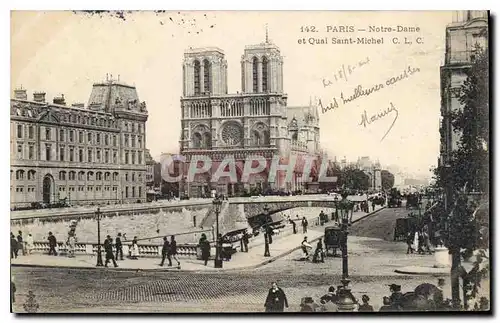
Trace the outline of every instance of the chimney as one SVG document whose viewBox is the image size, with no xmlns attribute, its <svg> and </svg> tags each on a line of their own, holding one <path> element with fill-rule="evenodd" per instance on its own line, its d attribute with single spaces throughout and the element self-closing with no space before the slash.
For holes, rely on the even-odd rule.
<svg viewBox="0 0 500 323">
<path fill-rule="evenodd" d="M 45 97 L 46 93 L 44 92 L 34 92 L 33 95 L 33 101 L 38 102 L 45 102 Z"/>
<path fill-rule="evenodd" d="M 62 105 L 66 105 L 65 99 L 63 94 L 59 97 L 54 97 L 53 102 L 53 104 Z"/>
<path fill-rule="evenodd" d="M 27 93 L 26 89 L 19 88 L 21 89 L 15 89 L 14 92 L 15 99 L 23 100 L 27 100 Z"/>
</svg>

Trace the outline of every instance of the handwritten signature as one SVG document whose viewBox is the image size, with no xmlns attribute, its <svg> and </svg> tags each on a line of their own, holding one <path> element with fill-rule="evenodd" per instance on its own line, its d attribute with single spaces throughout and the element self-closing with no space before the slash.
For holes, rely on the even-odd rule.
<svg viewBox="0 0 500 323">
<path fill-rule="evenodd" d="M 363 126 L 366 128 L 368 124 L 369 125 L 387 116 L 392 112 L 395 112 L 395 117 L 392 123 L 380 141 L 383 141 L 388 134 L 390 132 L 399 116 L 398 110 L 391 101 L 390 106 L 390 107 L 369 117 L 368 116 L 366 111 L 365 109 L 361 115 L 361 121 L 358 125 Z"/>
<path fill-rule="evenodd" d="M 337 71 L 333 73 L 333 76 L 336 82 L 337 80 L 342 79 L 347 82 L 348 80 L 348 76 L 352 75 L 354 71 L 356 68 L 360 68 L 370 63 L 370 58 L 366 56 L 366 59 L 358 62 L 357 64 L 353 65 L 348 64 L 346 69 L 345 64 L 342 64 L 342 68 Z M 322 80 L 323 85 L 325 88 L 333 84 L 333 83 L 330 79 L 324 78 Z"/>
<path fill-rule="evenodd" d="M 340 104 L 345 105 L 350 103 L 364 96 L 369 96 L 387 87 L 395 86 L 399 82 L 409 78 L 420 71 L 420 68 L 415 68 L 408 66 L 400 75 L 394 76 L 389 78 L 384 82 L 373 85 L 368 88 L 358 85 L 354 88 L 353 93 L 345 95 L 344 92 L 341 92 L 339 98 L 333 97 L 331 101 L 328 104 L 324 105 L 320 98 L 319 100 L 318 105 L 320 107 L 323 114 L 330 110 L 334 110 L 340 107 Z"/>
</svg>

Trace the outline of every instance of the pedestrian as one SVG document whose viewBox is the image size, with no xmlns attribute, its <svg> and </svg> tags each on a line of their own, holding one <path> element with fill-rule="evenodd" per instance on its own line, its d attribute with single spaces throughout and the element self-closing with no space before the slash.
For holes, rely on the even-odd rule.
<svg viewBox="0 0 500 323">
<path fill-rule="evenodd" d="M 296 234 L 297 232 L 296 225 L 295 221 L 294 221 L 291 219 L 289 219 L 289 223 L 292 224 L 293 232 L 293 234 Z"/>
<path fill-rule="evenodd" d="M 272 237 L 274 233 L 272 227 L 271 228 L 268 224 L 266 227 L 266 233 L 268 237 L 268 243 L 271 244 L 272 244 L 273 240 Z"/>
<path fill-rule="evenodd" d="M 359 312 L 374 312 L 373 306 L 369 305 L 369 300 L 370 300 L 368 296 L 366 295 L 362 295 L 362 300 L 363 304 L 359 306 L 358 311 Z"/>
<path fill-rule="evenodd" d="M 409 232 L 407 236 L 406 242 L 407 244 L 407 254 L 413 254 L 414 252 L 414 250 L 412 246 L 414 241 L 414 236 L 413 232 Z"/>
<path fill-rule="evenodd" d="M 391 303 L 389 297 L 385 296 L 383 298 L 383 305 L 379 310 L 379 312 L 393 312 L 394 310 L 394 309 L 391 305 Z"/>
<path fill-rule="evenodd" d="M 199 245 L 201 250 L 202 258 L 203 261 L 205 266 L 207 265 L 210 255 L 210 244 L 205 234 L 203 233 L 199 241 Z M 248 248 L 247 251 L 245 252 L 248 252 Z"/>
<path fill-rule="evenodd" d="M 53 232 L 49 232 L 48 234 L 48 238 L 47 238 L 49 242 L 49 255 L 52 255 L 57 256 L 57 249 L 56 251 L 57 242 L 56 237 L 51 233 Z"/>
<path fill-rule="evenodd" d="M 137 240 L 137 236 L 134 236 L 133 241 L 132 239 L 131 254 L 131 259 L 133 260 L 137 260 L 139 255 L 139 252 Z"/>
<path fill-rule="evenodd" d="M 372 211 L 375 211 L 375 205 L 376 207 L 375 198 L 372 202 Z"/>
<path fill-rule="evenodd" d="M 172 266 L 171 259 L 172 258 L 176 260 L 178 268 L 180 269 L 180 263 L 177 257 L 177 243 L 173 234 L 171 237 L 169 255 L 171 257 L 168 257 L 169 263 L 168 267 L 169 266 Z"/>
<path fill-rule="evenodd" d="M 309 249 L 312 249 L 312 246 L 308 243 L 307 239 L 307 235 L 303 240 L 301 244 L 301 248 L 304 254 L 305 261 L 309 259 Z"/>
<path fill-rule="evenodd" d="M 324 295 L 320 298 L 320 302 L 323 304 L 329 302 L 337 303 L 338 298 L 335 292 L 335 288 L 334 286 L 330 286 L 328 290 L 328 293 Z"/>
<path fill-rule="evenodd" d="M 27 253 L 30 254 L 31 254 L 34 247 L 34 241 L 33 237 L 31 233 L 30 232 L 26 238 L 26 243 Z"/>
<path fill-rule="evenodd" d="M 74 257 L 74 253 L 75 249 L 76 239 L 73 233 L 68 236 L 67 242 L 68 252 L 68 256 L 69 258 L 73 258 Z"/>
<path fill-rule="evenodd" d="M 160 265 L 160 266 L 164 266 L 164 263 L 167 256 L 168 256 L 169 263 L 171 263 L 171 261 L 169 253 L 170 248 L 170 244 L 167 237 L 165 236 L 163 239 L 162 254 L 162 259 Z"/>
<path fill-rule="evenodd" d="M 123 260 L 124 260 L 123 255 L 123 248 L 121 238 L 121 233 L 118 233 L 116 238 L 115 239 L 115 243 L 116 255 L 115 259 L 118 260 L 118 259 Z M 120 259 L 119 257 L 120 255 Z"/>
<path fill-rule="evenodd" d="M 15 237 L 13 233 L 12 232 L 10 236 L 11 240 L 11 259 L 16 258 L 17 260 L 18 254 L 18 242 Z"/>
<path fill-rule="evenodd" d="M 107 237 L 105 241 L 104 240 L 105 259 L 105 267 L 108 267 L 108 263 L 111 261 L 112 261 L 115 268 L 118 267 L 118 266 L 115 260 L 113 252 L 112 243 L 113 241 L 110 235 L 107 235 Z"/>
<path fill-rule="evenodd" d="M 308 222 L 306 218 L 304 216 L 302 220 L 303 234 L 307 233 Z"/>
<path fill-rule="evenodd" d="M 402 308 L 401 304 L 403 299 L 403 295 L 401 292 L 401 286 L 396 284 L 391 284 L 389 285 L 391 294 L 390 299 L 391 306 L 392 306 L 394 311 L 398 311 L 402 310 Z"/>
<path fill-rule="evenodd" d="M 20 248 L 22 252 L 22 255 L 25 256 L 26 254 L 26 248 L 24 240 L 23 242 L 22 231 L 18 231 L 17 242 L 18 240 L 18 248 Z"/>
<path fill-rule="evenodd" d="M 244 231 L 242 238 L 243 246 L 243 250 L 241 251 L 245 252 L 248 252 L 249 236 L 248 232 L 245 229 L 245 233 Z M 205 238 L 206 240 L 206 235 Z"/>
<path fill-rule="evenodd" d="M 269 290 L 264 306 L 266 312 L 284 312 L 284 307 L 288 307 L 288 302 L 285 294 L 283 290 L 278 286 L 276 282 L 272 282 L 272 286 Z"/>
<path fill-rule="evenodd" d="M 315 252 L 313 258 L 313 263 L 317 263 L 319 262 L 324 263 L 324 252 L 322 243 L 321 239 L 320 239 L 317 244 Z"/>
</svg>

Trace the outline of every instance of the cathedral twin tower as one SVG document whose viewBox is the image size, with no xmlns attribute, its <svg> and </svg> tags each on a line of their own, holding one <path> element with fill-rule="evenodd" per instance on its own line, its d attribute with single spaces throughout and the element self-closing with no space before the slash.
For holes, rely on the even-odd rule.
<svg viewBox="0 0 500 323">
<path fill-rule="evenodd" d="M 224 95 L 228 94 L 227 73 L 227 62 L 221 49 L 217 48 L 203 48 L 199 49 L 190 49 L 185 52 L 185 57 L 183 67 L 183 96 L 187 97 L 209 95 Z M 258 45 L 246 46 L 241 61 L 242 93 L 248 94 L 253 93 L 283 93 L 283 75 L 282 70 L 283 60 L 278 47 L 271 43 L 267 42 Z"/>
</svg>

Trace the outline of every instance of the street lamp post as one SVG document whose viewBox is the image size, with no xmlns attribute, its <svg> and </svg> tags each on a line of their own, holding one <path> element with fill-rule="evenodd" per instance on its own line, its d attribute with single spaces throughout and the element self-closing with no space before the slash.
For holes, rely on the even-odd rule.
<svg viewBox="0 0 500 323">
<path fill-rule="evenodd" d="M 348 256 L 347 243 L 349 220 L 350 213 L 352 213 L 352 208 L 350 207 L 350 203 L 347 199 L 347 195 L 345 192 L 342 196 L 342 201 L 340 202 L 341 220 L 340 229 L 341 227 L 340 236 L 340 243 L 342 255 L 342 280 L 341 280 L 343 287 L 339 292 L 339 296 L 337 304 L 340 312 L 350 312 L 354 311 L 356 304 L 354 296 L 353 296 L 349 287 L 350 279 L 349 281 L 348 266 Z"/>
<path fill-rule="evenodd" d="M 338 222 L 339 217 L 338 212 L 338 196 L 335 196 L 334 200 L 335 204 L 335 210 L 334 219 L 331 220 L 333 220 L 337 222 Z"/>
<path fill-rule="evenodd" d="M 265 226 L 264 230 L 265 246 L 264 257 L 270 257 L 269 242 L 269 236 L 268 231 L 269 233 L 268 219 L 268 215 L 269 209 L 266 204 L 263 209 L 264 210 L 265 220 Z"/>
<path fill-rule="evenodd" d="M 97 219 L 97 236 L 98 240 L 97 253 L 97 262 L 96 266 L 99 267 L 103 266 L 102 256 L 101 252 L 100 235 L 100 218 L 102 213 L 101 212 L 99 207 L 98 207 L 96 212 L 95 212 Z"/>
<path fill-rule="evenodd" d="M 219 214 L 221 210 L 222 202 L 222 200 L 217 196 L 216 196 L 212 203 L 213 203 L 214 208 L 216 215 L 216 252 L 214 262 L 214 267 L 217 268 L 223 268 L 223 262 L 221 256 L 221 245 L 222 241 L 219 241 Z"/>
</svg>

